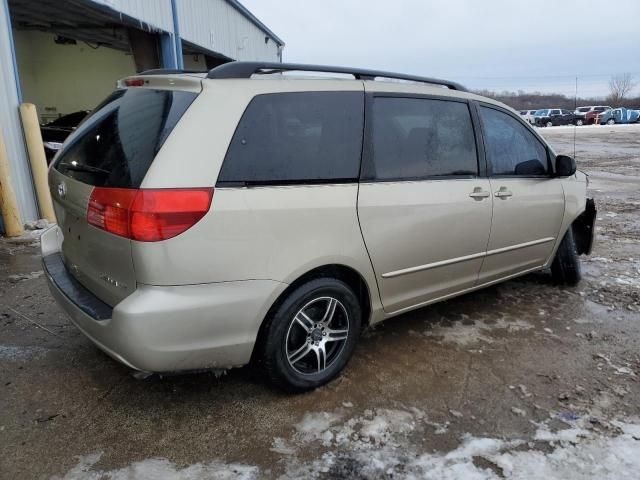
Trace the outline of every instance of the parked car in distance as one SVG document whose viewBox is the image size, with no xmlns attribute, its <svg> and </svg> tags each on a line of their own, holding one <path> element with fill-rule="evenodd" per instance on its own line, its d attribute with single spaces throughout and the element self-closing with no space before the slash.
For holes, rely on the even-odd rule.
<svg viewBox="0 0 640 480">
<path fill-rule="evenodd" d="M 579 107 L 573 112 L 580 117 L 576 121 L 576 125 L 588 124 L 587 119 L 587 115 L 592 112 L 601 113 L 612 108 L 609 106 L 582 106 L 584 107 Z M 593 115 L 591 118 L 595 118 Z"/>
<path fill-rule="evenodd" d="M 53 158 L 60 148 L 65 140 L 75 129 L 82 121 L 88 115 L 89 111 L 78 111 L 60 117 L 48 123 L 41 125 L 41 132 L 47 163 L 50 163 Z"/>
<path fill-rule="evenodd" d="M 578 120 L 583 120 L 580 116 L 568 110 L 560 109 L 550 109 L 536 112 L 535 119 L 535 124 L 538 126 L 547 127 L 565 125 L 575 125 Z M 539 112 L 544 112 L 540 114 Z"/>
<path fill-rule="evenodd" d="M 599 121 L 601 116 L 609 110 L 601 111 L 597 111 L 593 110 L 585 114 L 585 116 L 583 122 L 584 125 L 598 124 L 600 123 Z"/>
<path fill-rule="evenodd" d="M 534 117 L 535 113 L 538 110 L 520 110 L 519 112 L 522 118 L 526 121 L 531 124 L 535 123 Z"/>
<path fill-rule="evenodd" d="M 548 116 L 549 109 L 539 109 L 535 111 L 533 115 L 533 125 L 536 125 L 537 118 Z"/>
<path fill-rule="evenodd" d="M 136 370 L 148 372 L 179 372 L 237 367 L 253 361 L 273 383 L 291 392 L 313 389 L 335 378 L 347 364 L 363 327 L 424 306 L 548 267 L 556 283 L 574 285 L 581 279 L 579 255 L 591 253 L 596 207 L 587 196 L 587 179 L 569 156 L 557 155 L 544 139 L 512 109 L 494 100 L 470 93 L 454 82 L 360 69 L 279 63 L 230 62 L 202 74 L 142 74 L 119 81 L 119 87 L 66 141 L 49 171 L 49 185 L 59 224 L 43 232 L 41 243 L 45 275 L 53 296 L 83 333 L 110 356 Z M 354 80 L 282 76 L 271 73 L 284 71 L 332 72 L 352 75 Z M 383 81 L 374 78 L 397 78 L 411 82 Z"/>
<path fill-rule="evenodd" d="M 603 125 L 623 124 L 634 123 L 638 121 L 640 116 L 640 112 L 622 107 L 603 112 L 599 117 L 599 123 Z"/>
</svg>

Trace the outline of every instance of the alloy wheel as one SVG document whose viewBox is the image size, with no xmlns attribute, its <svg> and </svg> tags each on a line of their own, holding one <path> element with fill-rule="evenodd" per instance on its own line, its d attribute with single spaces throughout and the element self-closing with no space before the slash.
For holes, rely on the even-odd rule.
<svg viewBox="0 0 640 480">
<path fill-rule="evenodd" d="M 340 356 L 348 339 L 350 323 L 347 309 L 339 300 L 333 297 L 326 296 L 317 298 L 309 302 L 298 311 L 291 321 L 287 333 L 285 344 L 287 361 L 291 367 L 300 374 L 307 375 L 320 373 L 330 367 Z"/>
</svg>

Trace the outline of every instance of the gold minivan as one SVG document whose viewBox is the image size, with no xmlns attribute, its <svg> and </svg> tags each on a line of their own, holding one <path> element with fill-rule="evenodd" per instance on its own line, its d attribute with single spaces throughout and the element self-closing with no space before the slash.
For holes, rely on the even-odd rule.
<svg viewBox="0 0 640 480">
<path fill-rule="evenodd" d="M 453 82 L 393 73 L 326 66 L 234 61 L 203 73 L 151 71 L 119 81 L 119 87 L 69 137 L 50 166 L 49 180 L 58 222 L 42 236 L 43 261 L 50 289 L 77 327 L 107 354 L 134 369 L 146 372 L 171 372 L 238 367 L 253 359 L 276 385 L 293 392 L 312 389 L 336 377 L 350 359 L 362 328 L 398 314 L 549 266 L 556 282 L 575 285 L 580 279 L 579 254 L 590 254 L 594 231 L 595 205 L 586 195 L 587 179 L 570 157 L 559 155 L 512 109 L 493 100 L 473 94 Z M 289 74 L 298 71 L 323 72 L 322 78 Z"/>
</svg>

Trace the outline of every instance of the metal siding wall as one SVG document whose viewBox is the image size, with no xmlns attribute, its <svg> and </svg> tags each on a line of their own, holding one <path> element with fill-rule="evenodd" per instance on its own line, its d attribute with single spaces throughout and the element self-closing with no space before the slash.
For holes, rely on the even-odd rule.
<svg viewBox="0 0 640 480">
<path fill-rule="evenodd" d="M 96 3 L 106 6 L 163 30 L 169 32 L 173 32 L 173 23 L 171 5 L 171 0 L 90 0 Z"/>
<path fill-rule="evenodd" d="M 19 104 L 18 92 L 13 60 L 11 33 L 6 0 L 0 0 L 0 128 L 5 140 L 11 171 L 12 179 L 23 222 L 31 221 L 38 219 L 38 213 L 30 170 L 30 166 L 24 142 L 21 123 L 18 110 Z"/>
<path fill-rule="evenodd" d="M 217 52 L 236 60 L 249 60 L 278 61 L 278 46 L 271 37 L 266 45 L 264 41 L 266 34 L 225 0 L 178 0 L 177 3 L 180 32 L 183 39 L 209 50 Z"/>
</svg>

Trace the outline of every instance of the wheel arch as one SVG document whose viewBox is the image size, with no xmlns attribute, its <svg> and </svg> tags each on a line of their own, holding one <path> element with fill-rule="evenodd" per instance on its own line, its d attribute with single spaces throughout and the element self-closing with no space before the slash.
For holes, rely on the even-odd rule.
<svg viewBox="0 0 640 480">
<path fill-rule="evenodd" d="M 581 254 L 590 255 L 592 250 L 595 233 L 594 229 L 595 227 L 596 209 L 594 200 L 590 198 L 587 198 L 585 210 L 573 220 L 570 227 L 572 231 L 576 245 L 577 252 L 580 256 Z"/>
<path fill-rule="evenodd" d="M 291 292 L 303 284 L 313 279 L 325 277 L 334 278 L 342 281 L 349 286 L 357 297 L 362 310 L 362 324 L 363 328 L 370 325 L 373 307 L 372 302 L 372 292 L 362 274 L 353 268 L 343 264 L 334 263 L 318 266 L 308 271 L 301 275 L 292 282 L 287 287 L 276 299 L 268 310 L 260 325 L 253 350 L 252 361 L 257 360 L 256 353 L 260 351 L 260 347 L 264 338 L 264 333 L 268 325 L 268 321 L 273 314 L 285 300 Z"/>
</svg>

